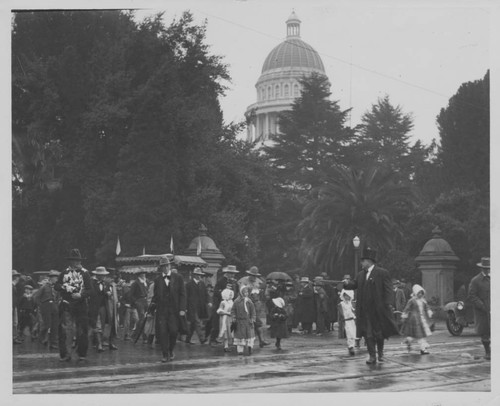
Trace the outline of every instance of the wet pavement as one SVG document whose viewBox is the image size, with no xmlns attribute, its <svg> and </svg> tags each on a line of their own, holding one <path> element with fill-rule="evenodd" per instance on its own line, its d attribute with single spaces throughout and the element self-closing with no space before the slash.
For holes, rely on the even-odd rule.
<svg viewBox="0 0 500 406">
<path fill-rule="evenodd" d="M 443 322 L 429 339 L 431 346 L 429 355 L 420 355 L 417 347 L 409 354 L 401 339 L 391 338 L 386 344 L 386 363 L 366 366 L 367 352 L 363 347 L 353 356 L 348 355 L 344 339 L 337 338 L 337 331 L 322 336 L 294 334 L 282 341 L 283 351 L 278 351 L 272 344 L 263 348 L 255 348 L 252 355 L 238 356 L 234 348 L 232 353 L 224 353 L 222 347 L 178 342 L 175 351 L 175 361 L 161 364 L 161 352 L 158 345 L 151 349 L 140 341 L 136 344 L 130 341 L 118 341 L 119 350 L 99 353 L 90 347 L 86 362 L 77 362 L 75 355 L 70 362 L 60 362 L 57 350 L 50 350 L 27 337 L 24 343 L 13 347 L 13 394 L 62 393 L 70 394 L 101 393 L 217 393 L 239 392 L 270 393 L 390 391 L 423 391 L 482 392 L 491 390 L 491 364 L 482 358 L 483 352 L 479 338 L 470 330 L 465 330 L 461 337 L 451 337 Z"/>
</svg>

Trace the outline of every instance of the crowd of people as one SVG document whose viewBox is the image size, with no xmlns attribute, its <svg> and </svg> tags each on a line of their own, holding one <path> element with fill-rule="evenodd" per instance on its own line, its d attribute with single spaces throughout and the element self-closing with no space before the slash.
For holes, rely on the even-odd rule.
<svg viewBox="0 0 500 406">
<path fill-rule="evenodd" d="M 347 274 L 341 282 L 329 280 L 324 273 L 312 279 L 295 275 L 291 278 L 265 280 L 255 265 L 242 273 L 231 264 L 221 269 L 221 276 L 212 287 L 212 275 L 206 273 L 200 268 L 194 268 L 187 282 L 177 271 L 171 258 L 162 256 L 156 273 L 149 274 L 144 271 L 125 276 L 114 269 L 100 266 L 89 272 L 82 265 L 83 258 L 78 249 L 73 249 L 67 258 L 69 266 L 61 272 L 52 270 L 38 282 L 13 270 L 13 344 L 22 344 L 28 335 L 42 345 L 59 351 L 60 361 L 70 361 L 74 349 L 79 361 L 85 361 L 90 346 L 98 352 L 118 350 L 118 340 L 141 342 L 149 347 L 160 345 L 163 363 L 175 359 L 175 345 L 179 341 L 194 345 L 193 337 L 201 345 L 222 346 L 224 352 L 229 353 L 234 346 L 238 355 L 251 354 L 255 344 L 262 348 L 270 344 L 266 339 L 273 338 L 276 350 L 281 350 L 283 340 L 294 331 L 304 334 L 322 335 L 332 331 L 337 322 L 340 336 L 345 337 L 348 353 L 353 356 L 363 337 L 369 354 L 368 365 L 384 361 L 384 341 L 389 337 L 402 334 L 410 352 L 413 339 L 419 341 L 421 355 L 429 354 L 427 338 L 433 331 L 432 313 L 425 299 L 425 290 L 419 285 L 410 285 L 390 278 L 388 271 L 376 265 L 376 252 L 366 247 L 361 260 L 362 269 L 352 280 Z M 482 267 L 483 276 L 472 291 L 489 288 L 489 268 Z M 486 308 L 489 304 L 489 295 L 481 291 L 476 302 Z M 489 333 L 483 323 L 482 340 L 489 357 Z"/>
</svg>

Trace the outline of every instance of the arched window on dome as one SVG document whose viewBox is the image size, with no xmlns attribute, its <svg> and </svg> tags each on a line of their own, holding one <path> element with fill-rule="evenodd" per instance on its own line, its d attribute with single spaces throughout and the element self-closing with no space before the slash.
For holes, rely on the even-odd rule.
<svg viewBox="0 0 500 406">
<path fill-rule="evenodd" d="M 289 86 L 290 85 L 286 84 L 284 86 L 284 97 L 289 97 Z"/>
<path fill-rule="evenodd" d="M 260 90 L 260 100 L 265 100 L 265 89 L 262 87 Z"/>
<path fill-rule="evenodd" d="M 268 86 L 267 91 L 267 98 L 268 100 L 272 99 L 272 87 L 270 86 Z"/>
<path fill-rule="evenodd" d="M 275 97 L 277 100 L 280 96 L 280 85 L 277 84 L 275 87 Z"/>
<path fill-rule="evenodd" d="M 296 82 L 296 84 L 294 84 L 293 96 L 295 97 L 299 97 L 300 95 L 300 91 L 299 86 Z"/>
</svg>

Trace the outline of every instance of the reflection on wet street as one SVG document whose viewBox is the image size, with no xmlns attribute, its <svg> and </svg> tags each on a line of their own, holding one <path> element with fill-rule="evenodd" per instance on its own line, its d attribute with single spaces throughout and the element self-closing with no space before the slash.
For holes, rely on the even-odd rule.
<svg viewBox="0 0 500 406">
<path fill-rule="evenodd" d="M 348 355 L 344 340 L 337 338 L 336 333 L 319 337 L 294 334 L 283 343 L 283 352 L 270 347 L 255 348 L 253 355 L 238 356 L 235 352 L 224 353 L 222 347 L 178 342 L 174 362 L 160 363 L 161 353 L 157 345 L 153 350 L 141 342 L 119 341 L 119 351 L 107 351 L 99 353 L 90 347 L 86 362 L 78 362 L 74 356 L 70 362 L 60 362 L 58 353 L 28 339 L 23 344 L 13 347 L 13 390 L 14 394 L 31 393 L 201 393 L 258 392 L 294 393 L 305 392 L 421 391 L 490 391 L 490 362 L 483 360 L 479 338 L 467 333 L 460 337 L 451 337 L 443 327 L 432 336 L 430 355 L 421 355 L 418 351 L 408 354 L 406 348 L 399 339 L 390 339 L 386 345 L 387 362 L 370 366 L 366 365 L 367 352 L 363 347 L 353 356 Z"/>
</svg>

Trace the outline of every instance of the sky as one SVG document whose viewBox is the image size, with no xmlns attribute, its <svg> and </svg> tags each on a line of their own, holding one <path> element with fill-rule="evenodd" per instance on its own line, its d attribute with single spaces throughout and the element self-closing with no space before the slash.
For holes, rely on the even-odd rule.
<svg viewBox="0 0 500 406">
<path fill-rule="evenodd" d="M 188 1 L 190 0 L 146 4 L 150 8 L 137 11 L 138 20 L 162 10 L 167 24 L 189 9 L 197 22 L 207 21 L 207 41 L 211 53 L 222 56 L 229 69 L 232 80 L 221 103 L 226 122 L 243 120 L 246 107 L 256 101 L 255 84 L 259 78 L 264 60 L 271 50 L 286 38 L 286 21 L 293 9 L 301 21 L 301 38 L 320 54 L 332 86 L 332 100 L 338 100 L 342 109 L 352 108 L 350 123 L 354 127 L 379 98 L 388 95 L 392 104 L 401 106 L 403 112 L 413 115 L 414 127 L 411 136 L 412 141 L 421 140 L 425 145 L 440 137 L 435 119 L 462 83 L 482 79 L 491 65 L 490 59 L 493 12 L 490 1 L 396 1 L 346 2 L 315 0 L 304 1 L 222 0 Z"/>
</svg>

